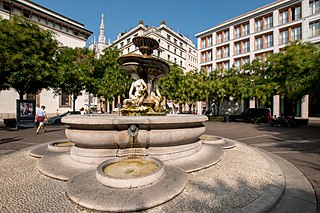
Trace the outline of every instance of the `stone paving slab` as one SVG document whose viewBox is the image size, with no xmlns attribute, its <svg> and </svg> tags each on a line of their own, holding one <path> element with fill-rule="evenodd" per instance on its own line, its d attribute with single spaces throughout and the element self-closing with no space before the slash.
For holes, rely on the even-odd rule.
<svg viewBox="0 0 320 213">
<path fill-rule="evenodd" d="M 272 183 L 273 173 L 271 165 L 268 162 L 261 154 L 251 148 L 239 143 L 236 147 L 225 151 L 225 157 L 217 164 L 211 167 L 197 172 L 187 174 L 188 182 L 185 188 L 179 196 L 161 205 L 145 211 L 146 212 L 180 212 L 184 211 L 191 212 L 209 212 L 213 210 L 219 212 L 240 212 L 240 209 L 253 202 L 263 194 L 265 189 L 269 187 Z M 28 150 L 26 150 L 6 155 L 0 158 L 0 163 L 2 170 L 0 182 L 2 190 L 0 192 L 0 210 L 7 212 L 80 212 L 86 209 L 69 201 L 66 197 L 66 182 L 49 178 L 37 171 L 36 166 L 38 159 L 28 156 Z"/>
</svg>

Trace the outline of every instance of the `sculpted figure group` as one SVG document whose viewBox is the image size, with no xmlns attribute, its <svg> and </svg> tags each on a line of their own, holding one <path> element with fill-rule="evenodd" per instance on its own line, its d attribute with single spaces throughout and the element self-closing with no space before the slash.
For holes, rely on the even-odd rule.
<svg viewBox="0 0 320 213">
<path fill-rule="evenodd" d="M 144 106 L 144 101 L 153 104 L 153 110 L 157 112 L 160 108 L 161 103 L 162 99 L 158 86 L 159 80 L 158 78 L 154 78 L 149 81 L 149 89 L 147 84 L 142 78 L 141 79 L 137 73 L 131 73 L 132 77 L 134 81 L 131 85 L 129 92 L 129 98 L 125 99 L 123 103 L 125 107 L 139 107 Z"/>
</svg>

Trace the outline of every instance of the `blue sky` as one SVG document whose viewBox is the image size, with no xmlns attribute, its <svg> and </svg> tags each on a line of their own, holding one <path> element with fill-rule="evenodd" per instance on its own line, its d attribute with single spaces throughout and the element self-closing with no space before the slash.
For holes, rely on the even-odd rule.
<svg viewBox="0 0 320 213">
<path fill-rule="evenodd" d="M 51 10 L 75 20 L 85 25 L 85 28 L 93 32 L 95 34 L 88 39 L 92 40 L 94 35 L 97 39 L 99 35 L 99 28 L 101 20 L 101 15 L 104 14 L 105 18 L 105 33 L 106 41 L 111 40 L 111 42 L 115 40 L 120 32 L 127 31 L 137 26 L 139 20 L 143 20 L 145 25 L 159 27 L 161 20 L 166 20 L 167 26 L 189 38 L 196 44 L 195 34 L 210 28 L 222 22 L 270 3 L 276 0 L 230 0 L 226 1 L 216 0 L 189 1 L 185 0 L 163 0 L 159 1 L 151 0 L 89 0 L 30 0 Z"/>
</svg>

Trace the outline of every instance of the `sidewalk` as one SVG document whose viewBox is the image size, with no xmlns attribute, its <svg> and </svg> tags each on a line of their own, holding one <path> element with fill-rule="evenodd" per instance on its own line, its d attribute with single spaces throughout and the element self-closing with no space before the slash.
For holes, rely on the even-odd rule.
<svg viewBox="0 0 320 213">
<path fill-rule="evenodd" d="M 218 123 L 206 122 L 207 133 L 221 136 L 226 135 L 232 139 L 236 139 L 237 147 L 225 151 L 225 156 L 221 162 L 205 170 L 188 174 L 188 184 L 182 193 L 172 200 L 164 204 L 145 211 L 146 212 L 208 212 L 212 211 L 219 212 L 255 212 L 272 208 L 271 212 L 316 212 L 316 202 L 313 189 L 305 175 L 289 162 L 271 153 L 252 146 L 266 142 L 270 143 L 270 136 L 281 137 L 277 134 L 268 134 L 271 130 L 281 134 L 291 129 L 271 129 L 263 126 L 240 123 Z M 0 127 L 0 149 L 4 154 L 0 155 L 0 164 L 2 171 L 0 178 L 1 187 L 0 198 L 0 211 L 9 212 L 88 212 L 85 208 L 79 207 L 67 199 L 65 195 L 65 182 L 51 179 L 43 175 L 36 169 L 37 159 L 29 156 L 28 152 L 32 146 L 65 138 L 64 132 L 65 126 L 55 126 L 47 125 L 47 133 L 38 135 L 35 134 L 35 129 L 9 130 Z M 304 128 L 304 134 L 308 134 Z M 244 143 L 250 144 L 250 146 L 245 145 Z"/>
</svg>

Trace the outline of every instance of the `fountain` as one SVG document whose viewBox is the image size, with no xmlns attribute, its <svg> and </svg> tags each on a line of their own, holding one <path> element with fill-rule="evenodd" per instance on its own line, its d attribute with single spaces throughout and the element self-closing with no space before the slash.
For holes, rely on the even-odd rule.
<svg viewBox="0 0 320 213">
<path fill-rule="evenodd" d="M 39 162 L 38 169 L 48 176 L 62 180 L 67 180 L 67 194 L 72 201 L 87 208 L 104 211 L 131 211 L 147 209 L 165 202 L 177 196 L 184 188 L 187 183 L 186 173 L 192 172 L 212 166 L 221 160 L 223 155 L 223 145 L 216 146 L 208 140 L 204 142 L 198 138 L 206 131 L 203 123 L 208 119 L 204 115 L 167 115 L 162 103 L 162 97 L 158 89 L 158 81 L 169 73 L 169 65 L 164 61 L 152 56 L 152 52 L 159 47 L 158 41 L 148 37 L 134 37 L 133 42 L 139 49 L 142 55 L 134 54 L 123 55 L 118 58 L 118 63 L 133 77 L 134 81 L 131 86 L 128 99 L 124 100 L 123 107 L 120 111 L 121 115 L 76 115 L 64 117 L 62 121 L 70 126 L 66 131 L 66 137 L 74 143 L 69 152 L 59 153 L 43 157 Z M 158 196 L 153 196 L 155 192 Z"/>
</svg>

